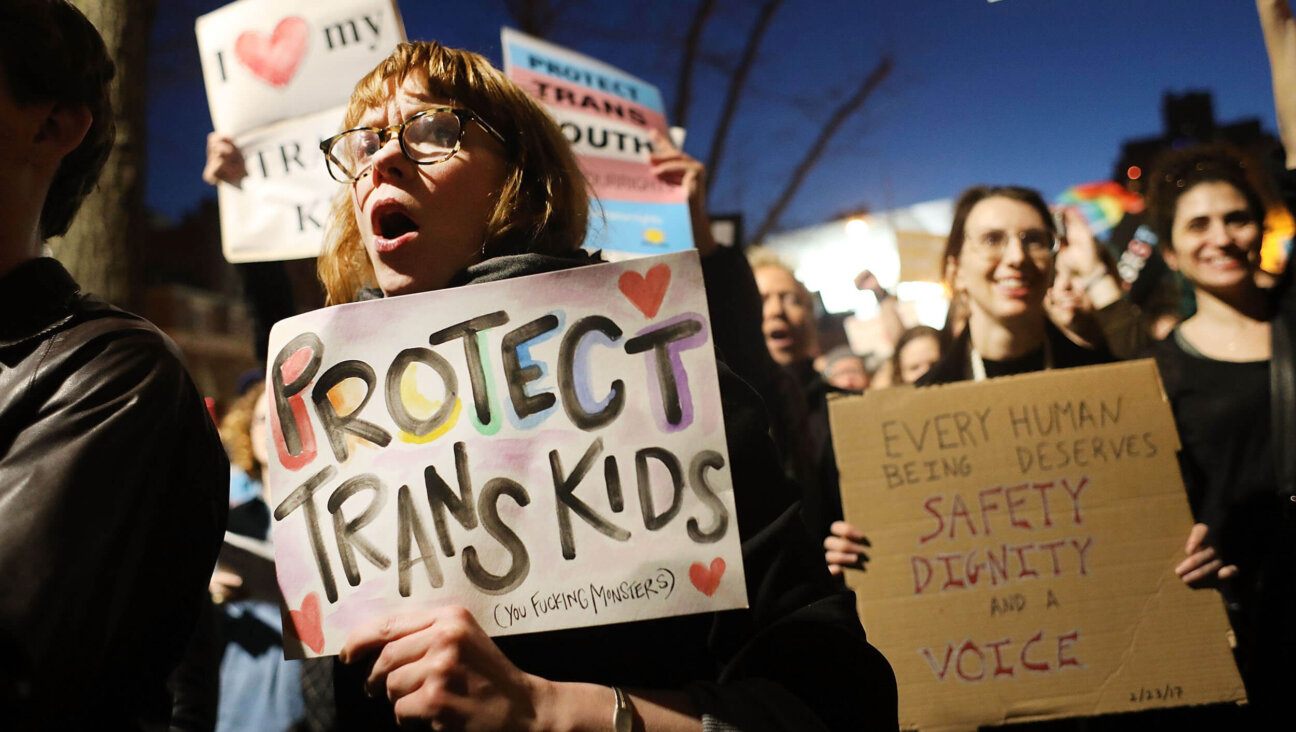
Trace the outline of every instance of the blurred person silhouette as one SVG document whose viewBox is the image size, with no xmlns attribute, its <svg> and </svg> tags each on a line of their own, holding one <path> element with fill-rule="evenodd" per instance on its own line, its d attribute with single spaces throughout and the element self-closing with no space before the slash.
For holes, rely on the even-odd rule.
<svg viewBox="0 0 1296 732">
<path fill-rule="evenodd" d="M 842 517 L 839 478 L 829 427 L 827 396 L 833 389 L 813 363 L 822 355 L 812 296 L 786 265 L 768 250 L 754 249 L 748 256 L 761 299 L 761 329 L 769 355 L 792 383 L 793 399 L 800 399 L 793 407 L 802 413 L 801 429 L 793 433 L 792 438 L 804 441 L 801 450 L 810 457 L 806 471 L 801 476 L 805 523 L 814 535 L 821 536 Z"/>
<path fill-rule="evenodd" d="M 844 391 L 861 393 L 870 387 L 871 375 L 867 369 L 864 358 L 854 353 L 848 345 L 843 345 L 829 351 L 825 356 L 825 363 L 823 371 L 823 378 L 831 386 Z"/>
<path fill-rule="evenodd" d="M 220 687 L 216 731 L 254 730 L 284 731 L 301 722 L 304 714 L 300 661 L 284 660 L 279 594 L 274 587 L 251 587 L 235 569 L 218 564 L 208 589 L 220 609 L 219 634 L 223 647 L 219 673 Z M 247 385 L 221 421 L 220 432 L 230 458 L 229 532 L 261 542 L 269 541 L 270 514 L 268 493 L 261 479 L 268 460 L 267 401 L 263 379 L 259 373 L 243 377 Z"/>
<path fill-rule="evenodd" d="M 920 378 L 941 358 L 941 332 L 928 326 L 919 325 L 908 329 L 902 333 L 898 340 L 889 363 L 893 385 L 913 384 Z"/>
</svg>

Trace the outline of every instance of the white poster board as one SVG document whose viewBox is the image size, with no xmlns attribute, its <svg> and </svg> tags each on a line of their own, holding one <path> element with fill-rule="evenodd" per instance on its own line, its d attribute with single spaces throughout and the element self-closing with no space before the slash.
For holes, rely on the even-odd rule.
<svg viewBox="0 0 1296 732">
<path fill-rule="evenodd" d="M 346 104 L 355 82 L 387 56 L 406 36 L 395 0 L 239 0 L 198 18 L 195 24 L 209 106 L 216 131 L 235 136 L 272 123 Z"/>
<path fill-rule="evenodd" d="M 697 254 L 690 252 L 327 308 L 279 322 L 271 332 L 267 387 L 270 398 L 271 463 L 268 470 L 277 571 L 285 607 L 284 641 L 289 656 L 336 654 L 351 631 L 386 614 L 430 606 L 463 605 L 492 636 L 523 633 L 747 607 L 746 591 L 710 326 Z"/>
<path fill-rule="evenodd" d="M 230 263 L 315 257 L 320 251 L 329 203 L 340 187 L 327 174 L 318 142 L 340 131 L 343 111 L 356 82 L 406 39 L 403 24 L 395 0 L 238 0 L 197 19 L 196 30 L 209 104 L 215 130 L 233 137 L 247 163 L 248 176 L 239 187 L 219 185 L 223 252 Z"/>
<path fill-rule="evenodd" d="M 248 174 L 238 186 L 222 184 L 217 188 L 224 251 L 228 262 L 240 262 L 315 257 L 320 252 L 333 198 L 345 188 L 329 176 L 318 142 L 337 132 L 345 107 L 338 107 L 265 127 L 240 135 L 235 141 L 243 153 Z"/>
</svg>

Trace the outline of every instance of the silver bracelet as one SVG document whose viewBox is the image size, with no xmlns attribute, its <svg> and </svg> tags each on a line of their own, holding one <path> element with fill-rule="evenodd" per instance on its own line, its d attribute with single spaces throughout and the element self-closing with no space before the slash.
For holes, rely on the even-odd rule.
<svg viewBox="0 0 1296 732">
<path fill-rule="evenodd" d="M 633 710 L 628 696 L 618 686 L 611 686 L 614 693 L 614 705 L 612 721 L 613 732 L 633 732 Z"/>
</svg>

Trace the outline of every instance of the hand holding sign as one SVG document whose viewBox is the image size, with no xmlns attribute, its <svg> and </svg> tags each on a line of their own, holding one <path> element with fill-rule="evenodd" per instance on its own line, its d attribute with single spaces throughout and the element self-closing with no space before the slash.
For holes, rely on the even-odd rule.
<svg viewBox="0 0 1296 732">
<path fill-rule="evenodd" d="M 1175 572 L 1186 584 L 1197 589 L 1216 587 L 1220 581 L 1235 576 L 1238 570 L 1236 565 L 1226 565 L 1217 557 L 1215 548 L 1206 542 L 1209 528 L 1206 524 L 1196 523 L 1191 530 L 1183 552 L 1189 557 L 1175 567 Z"/>
<path fill-rule="evenodd" d="M 247 175 L 246 165 L 241 150 L 230 136 L 215 132 L 210 132 L 207 138 L 207 161 L 202 174 L 203 180 L 213 186 L 223 182 L 241 188 L 241 182 Z"/>
<path fill-rule="evenodd" d="M 393 702 L 396 720 L 402 726 L 418 721 L 434 724 L 471 718 L 474 730 L 526 730 L 526 722 L 536 718 L 539 702 L 552 696 L 541 692 L 550 682 L 519 670 L 488 637 L 468 611 L 460 607 L 446 607 L 390 616 L 351 633 L 339 655 L 348 664 L 377 654 L 365 685 L 370 696 L 385 696 Z"/>
<path fill-rule="evenodd" d="M 865 550 L 872 545 L 862 532 L 852 524 L 841 520 L 833 522 L 830 528 L 831 534 L 824 539 L 825 558 L 831 575 L 840 576 L 846 567 L 864 570 L 869 558 Z"/>
</svg>

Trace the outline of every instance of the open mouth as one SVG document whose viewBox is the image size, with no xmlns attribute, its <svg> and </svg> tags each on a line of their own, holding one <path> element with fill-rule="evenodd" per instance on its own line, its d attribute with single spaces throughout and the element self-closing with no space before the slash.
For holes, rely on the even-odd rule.
<svg viewBox="0 0 1296 732">
<path fill-rule="evenodd" d="M 790 346 L 791 340 L 791 334 L 790 330 L 783 328 L 773 328 L 766 332 L 767 341 L 777 347 L 786 347 Z"/>
<path fill-rule="evenodd" d="M 393 211 L 380 216 L 378 222 L 379 235 L 385 239 L 396 239 L 403 235 L 417 230 L 417 226 L 413 220 L 403 212 Z"/>
<path fill-rule="evenodd" d="M 380 252 L 388 252 L 393 250 L 410 239 L 418 230 L 418 225 L 400 205 L 384 203 L 375 208 L 373 216 L 374 247 Z"/>
</svg>

